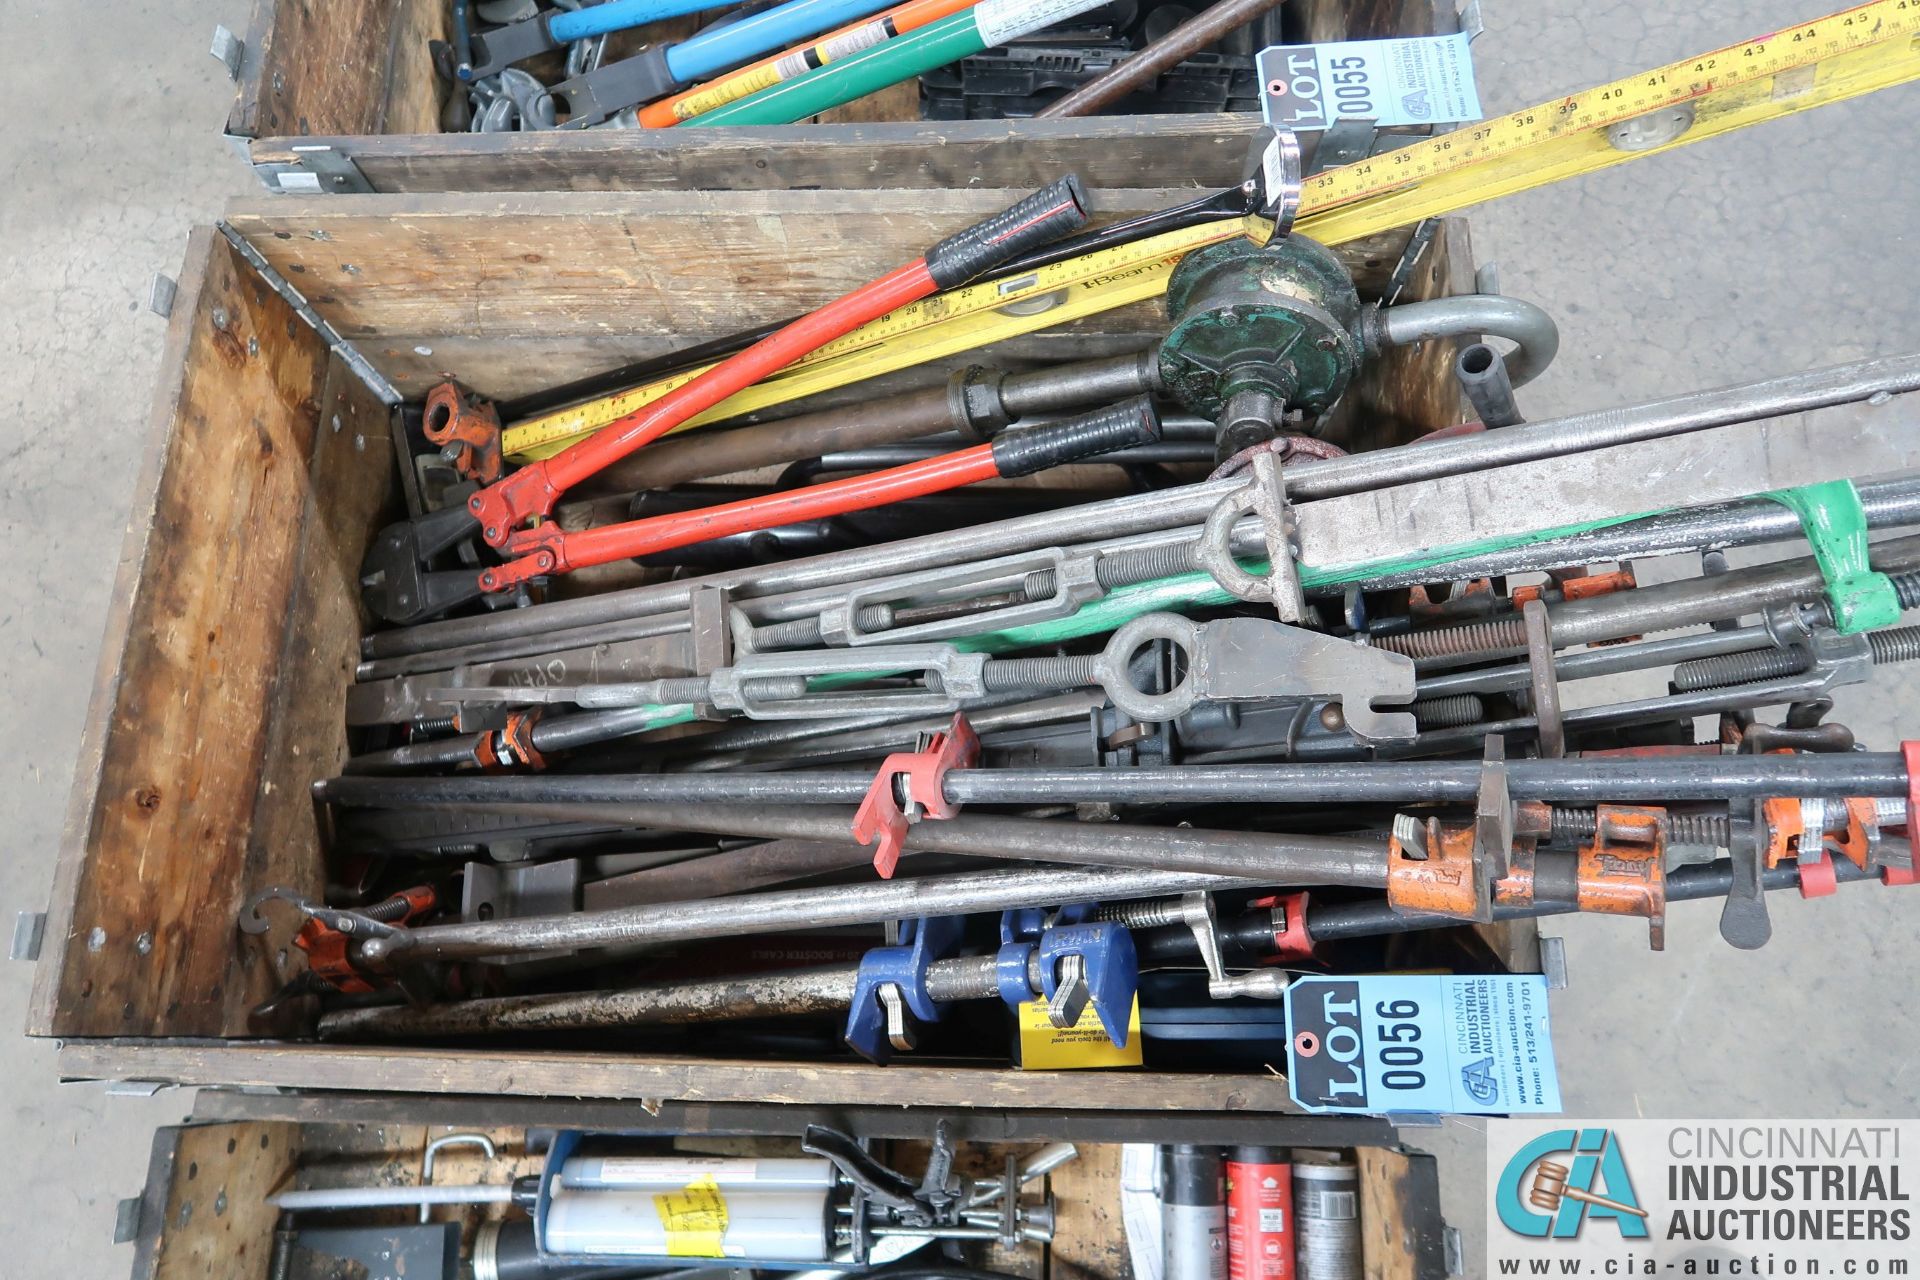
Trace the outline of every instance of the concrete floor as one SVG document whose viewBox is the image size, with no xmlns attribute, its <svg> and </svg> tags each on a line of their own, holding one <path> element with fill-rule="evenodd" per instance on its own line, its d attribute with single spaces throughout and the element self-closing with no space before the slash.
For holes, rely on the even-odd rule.
<svg viewBox="0 0 1920 1280">
<path fill-rule="evenodd" d="M 0 874 L 0 909 L 44 906 L 164 327 L 143 308 L 151 274 L 176 269 L 186 231 L 253 183 L 218 137 L 231 88 L 206 49 L 215 20 L 244 31 L 244 0 L 97 0 L 85 6 L 0 0 L 0 47 L 19 54 L 0 88 L 0 208 L 9 243 L 0 274 L 0 528 L 29 585 L 0 610 L 0 666 L 17 745 L 0 760 L 0 807 L 13 834 Z M 1916 91 L 1907 87 L 1498 204 L 1473 216 L 1479 256 L 1499 261 L 1503 289 L 1550 305 L 1566 343 L 1553 371 L 1522 394 L 1533 417 L 1915 347 L 1919 176 L 1910 159 Z M 1887 997 L 1920 960 L 1913 922 L 1920 898 L 1867 887 L 1820 903 L 1778 902 L 1774 944 L 1751 955 L 1721 945 L 1707 906 L 1676 908 L 1665 954 L 1649 955 L 1637 925 L 1588 918 L 1554 925 L 1567 939 L 1574 986 L 1553 1003 L 1567 1109 L 1586 1116 L 1902 1115 L 1912 1113 L 1920 1026 Z M 11 1242 L 2 1272 L 19 1280 L 124 1274 L 130 1255 L 110 1242 L 115 1200 L 139 1189 L 152 1127 L 180 1118 L 186 1099 L 104 1097 L 100 1086 L 56 1086 L 50 1045 L 0 1036 L 0 1137 L 14 1157 L 0 1165 L 0 1216 Z M 1486 109 L 1494 112 L 1698 52 L 1822 11 L 1820 0 L 1705 0 L 1691 5 L 1484 0 L 1488 30 L 1475 47 Z M 1839 715 L 1875 746 L 1891 745 L 1919 703 L 1912 671 L 1898 667 L 1840 701 Z M 1472 1125 L 1458 1123 L 1413 1139 L 1446 1150 L 1451 1215 L 1479 1240 L 1481 1164 Z M 16 964 L 0 980 L 0 1028 L 21 1026 L 30 972 Z"/>
</svg>

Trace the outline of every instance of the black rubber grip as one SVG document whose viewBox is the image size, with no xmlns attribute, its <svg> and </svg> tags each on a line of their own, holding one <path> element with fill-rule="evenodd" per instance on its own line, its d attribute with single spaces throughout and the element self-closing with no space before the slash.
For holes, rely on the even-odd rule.
<svg viewBox="0 0 1920 1280">
<path fill-rule="evenodd" d="M 1060 423 L 1005 430 L 993 439 L 991 446 L 996 467 L 1003 478 L 1033 474 L 1058 465 L 1123 448 L 1157 442 L 1161 437 L 1161 422 L 1150 398 L 1142 396 Z"/>
<path fill-rule="evenodd" d="M 939 242 L 924 256 L 929 273 L 939 288 L 953 288 L 997 266 L 1082 227 L 1088 220 L 1085 193 L 1077 176 L 1070 174 L 1025 198 L 1008 209 Z"/>
</svg>

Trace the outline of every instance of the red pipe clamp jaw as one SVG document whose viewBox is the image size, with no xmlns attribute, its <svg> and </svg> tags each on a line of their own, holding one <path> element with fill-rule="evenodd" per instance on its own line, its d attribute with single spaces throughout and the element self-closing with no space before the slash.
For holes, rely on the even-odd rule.
<svg viewBox="0 0 1920 1280">
<path fill-rule="evenodd" d="M 1901 752 L 1907 775 L 1908 788 L 1906 828 L 1910 843 L 1916 834 L 1916 815 L 1920 813 L 1920 741 L 1904 741 Z M 1902 886 L 1920 883 L 1920 867 L 1905 869 L 1882 867 L 1882 883 L 1889 886 Z"/>
<path fill-rule="evenodd" d="M 957 713 L 948 731 L 933 734 L 924 751 L 895 753 L 886 757 L 854 818 L 852 834 L 863 846 L 878 841 L 873 867 L 881 878 L 891 878 L 898 864 L 910 825 L 921 818 L 946 819 L 956 815 L 959 807 L 949 804 L 944 795 L 944 777 L 954 767 L 971 767 L 978 759 L 979 739 L 962 714 Z M 912 816 L 900 806 L 896 793 L 896 779 L 903 780 Z"/>
<path fill-rule="evenodd" d="M 309 973 L 332 989 L 347 994 L 367 994 L 378 988 L 353 965 L 350 947 L 359 937 L 311 915 L 302 925 L 293 939 L 294 945 L 306 955 Z M 397 928 L 407 927 L 436 908 L 438 897 L 433 886 L 421 885 L 401 891 L 374 907 L 382 922 Z"/>
<path fill-rule="evenodd" d="M 545 769 L 545 757 L 534 745 L 533 732 L 545 708 L 535 707 L 510 713 L 501 729 L 483 734 L 474 749 L 474 761 L 484 772 L 499 773 L 523 767 L 534 770 Z"/>
<path fill-rule="evenodd" d="M 1310 898 L 1306 891 L 1296 891 L 1285 894 L 1256 898 L 1248 905 L 1253 910 L 1271 910 L 1273 919 L 1273 955 L 1270 963 L 1309 962 L 1313 960 L 1314 944 L 1307 926 L 1306 915 Z"/>
<path fill-rule="evenodd" d="M 490 485 L 499 480 L 504 470 L 499 417 L 494 407 L 453 382 L 443 382 L 432 389 L 425 402 L 422 432 L 430 442 L 442 447 L 443 454 L 463 477 L 483 485 Z"/>
</svg>

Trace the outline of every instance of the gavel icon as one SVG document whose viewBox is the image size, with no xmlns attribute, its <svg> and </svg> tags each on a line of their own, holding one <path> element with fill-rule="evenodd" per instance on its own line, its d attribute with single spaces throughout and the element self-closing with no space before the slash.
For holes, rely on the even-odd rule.
<svg viewBox="0 0 1920 1280">
<path fill-rule="evenodd" d="M 1543 1160 L 1538 1164 L 1528 1198 L 1533 1207 L 1548 1213 L 1557 1212 L 1563 1199 L 1571 1199 L 1593 1205 L 1605 1207 L 1643 1219 L 1650 1215 L 1644 1210 L 1576 1188 L 1568 1188 L 1567 1183 L 1570 1171 L 1567 1166 Z"/>
</svg>

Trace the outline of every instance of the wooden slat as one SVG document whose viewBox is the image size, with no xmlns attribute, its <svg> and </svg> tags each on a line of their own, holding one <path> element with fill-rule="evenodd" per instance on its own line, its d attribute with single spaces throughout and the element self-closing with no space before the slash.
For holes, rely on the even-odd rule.
<svg viewBox="0 0 1920 1280">
<path fill-rule="evenodd" d="M 380 1046 L 184 1043 L 175 1041 L 73 1040 L 61 1049 L 60 1072 L 68 1079 L 148 1079 L 174 1083 L 416 1093 L 468 1093 L 704 1102 L 747 1101 L 817 1105 L 1129 1109 L 1149 1098 L 1159 1110 L 1297 1111 L 1280 1077 L 1134 1072 L 1024 1072 L 963 1066 L 897 1064 L 881 1069 L 858 1063 L 791 1063 L 550 1051 L 456 1050 Z"/>
<path fill-rule="evenodd" d="M 536 133 L 441 134 L 433 130 L 313 139 L 260 137 L 249 149 L 255 162 L 291 160 L 294 142 L 320 141 L 351 157 L 377 193 L 420 193 L 469 191 L 697 190 L 1035 188 L 1073 171 L 1092 189 L 1125 189 L 1147 184 L 1189 189 L 1216 189 L 1238 182 L 1257 117 L 1249 115 L 1174 115 L 1055 120 L 858 123 L 653 130 L 568 130 Z"/>
<path fill-rule="evenodd" d="M 187 327 L 179 374 L 163 379 L 165 415 L 123 558 L 117 598 L 132 604 L 111 623 L 89 719 L 94 727 L 79 768 L 54 908 L 72 908 L 54 933 L 33 1024 L 57 1034 L 213 1034 L 227 1026 L 226 1010 L 238 991 L 232 922 L 241 902 L 250 810 L 262 782 L 269 714 L 298 560 L 298 529 L 310 494 L 307 468 L 327 355 L 324 347 L 221 239 L 197 235 L 179 308 Z"/>
<path fill-rule="evenodd" d="M 1121 1210 L 1121 1166 L 1123 1147 L 1118 1144 L 1082 1145 L 1079 1156 L 1048 1175 L 1049 1188 L 1056 1201 L 1057 1226 L 1049 1250 L 1048 1280 L 1125 1280 L 1133 1274 Z"/>
<path fill-rule="evenodd" d="M 1352 1152 L 1358 1168 L 1362 1274 L 1365 1280 L 1440 1280 L 1447 1274 L 1436 1162 L 1429 1154 L 1370 1146 Z"/>
<path fill-rule="evenodd" d="M 1401 1183 L 1408 1171 L 1407 1157 L 1396 1151 L 1381 1149 L 1364 1149 L 1354 1152 L 1358 1166 L 1360 1198 L 1359 1212 L 1365 1280 L 1415 1280 L 1414 1257 L 1408 1238 L 1409 1227 L 1403 1211 Z"/>
</svg>

